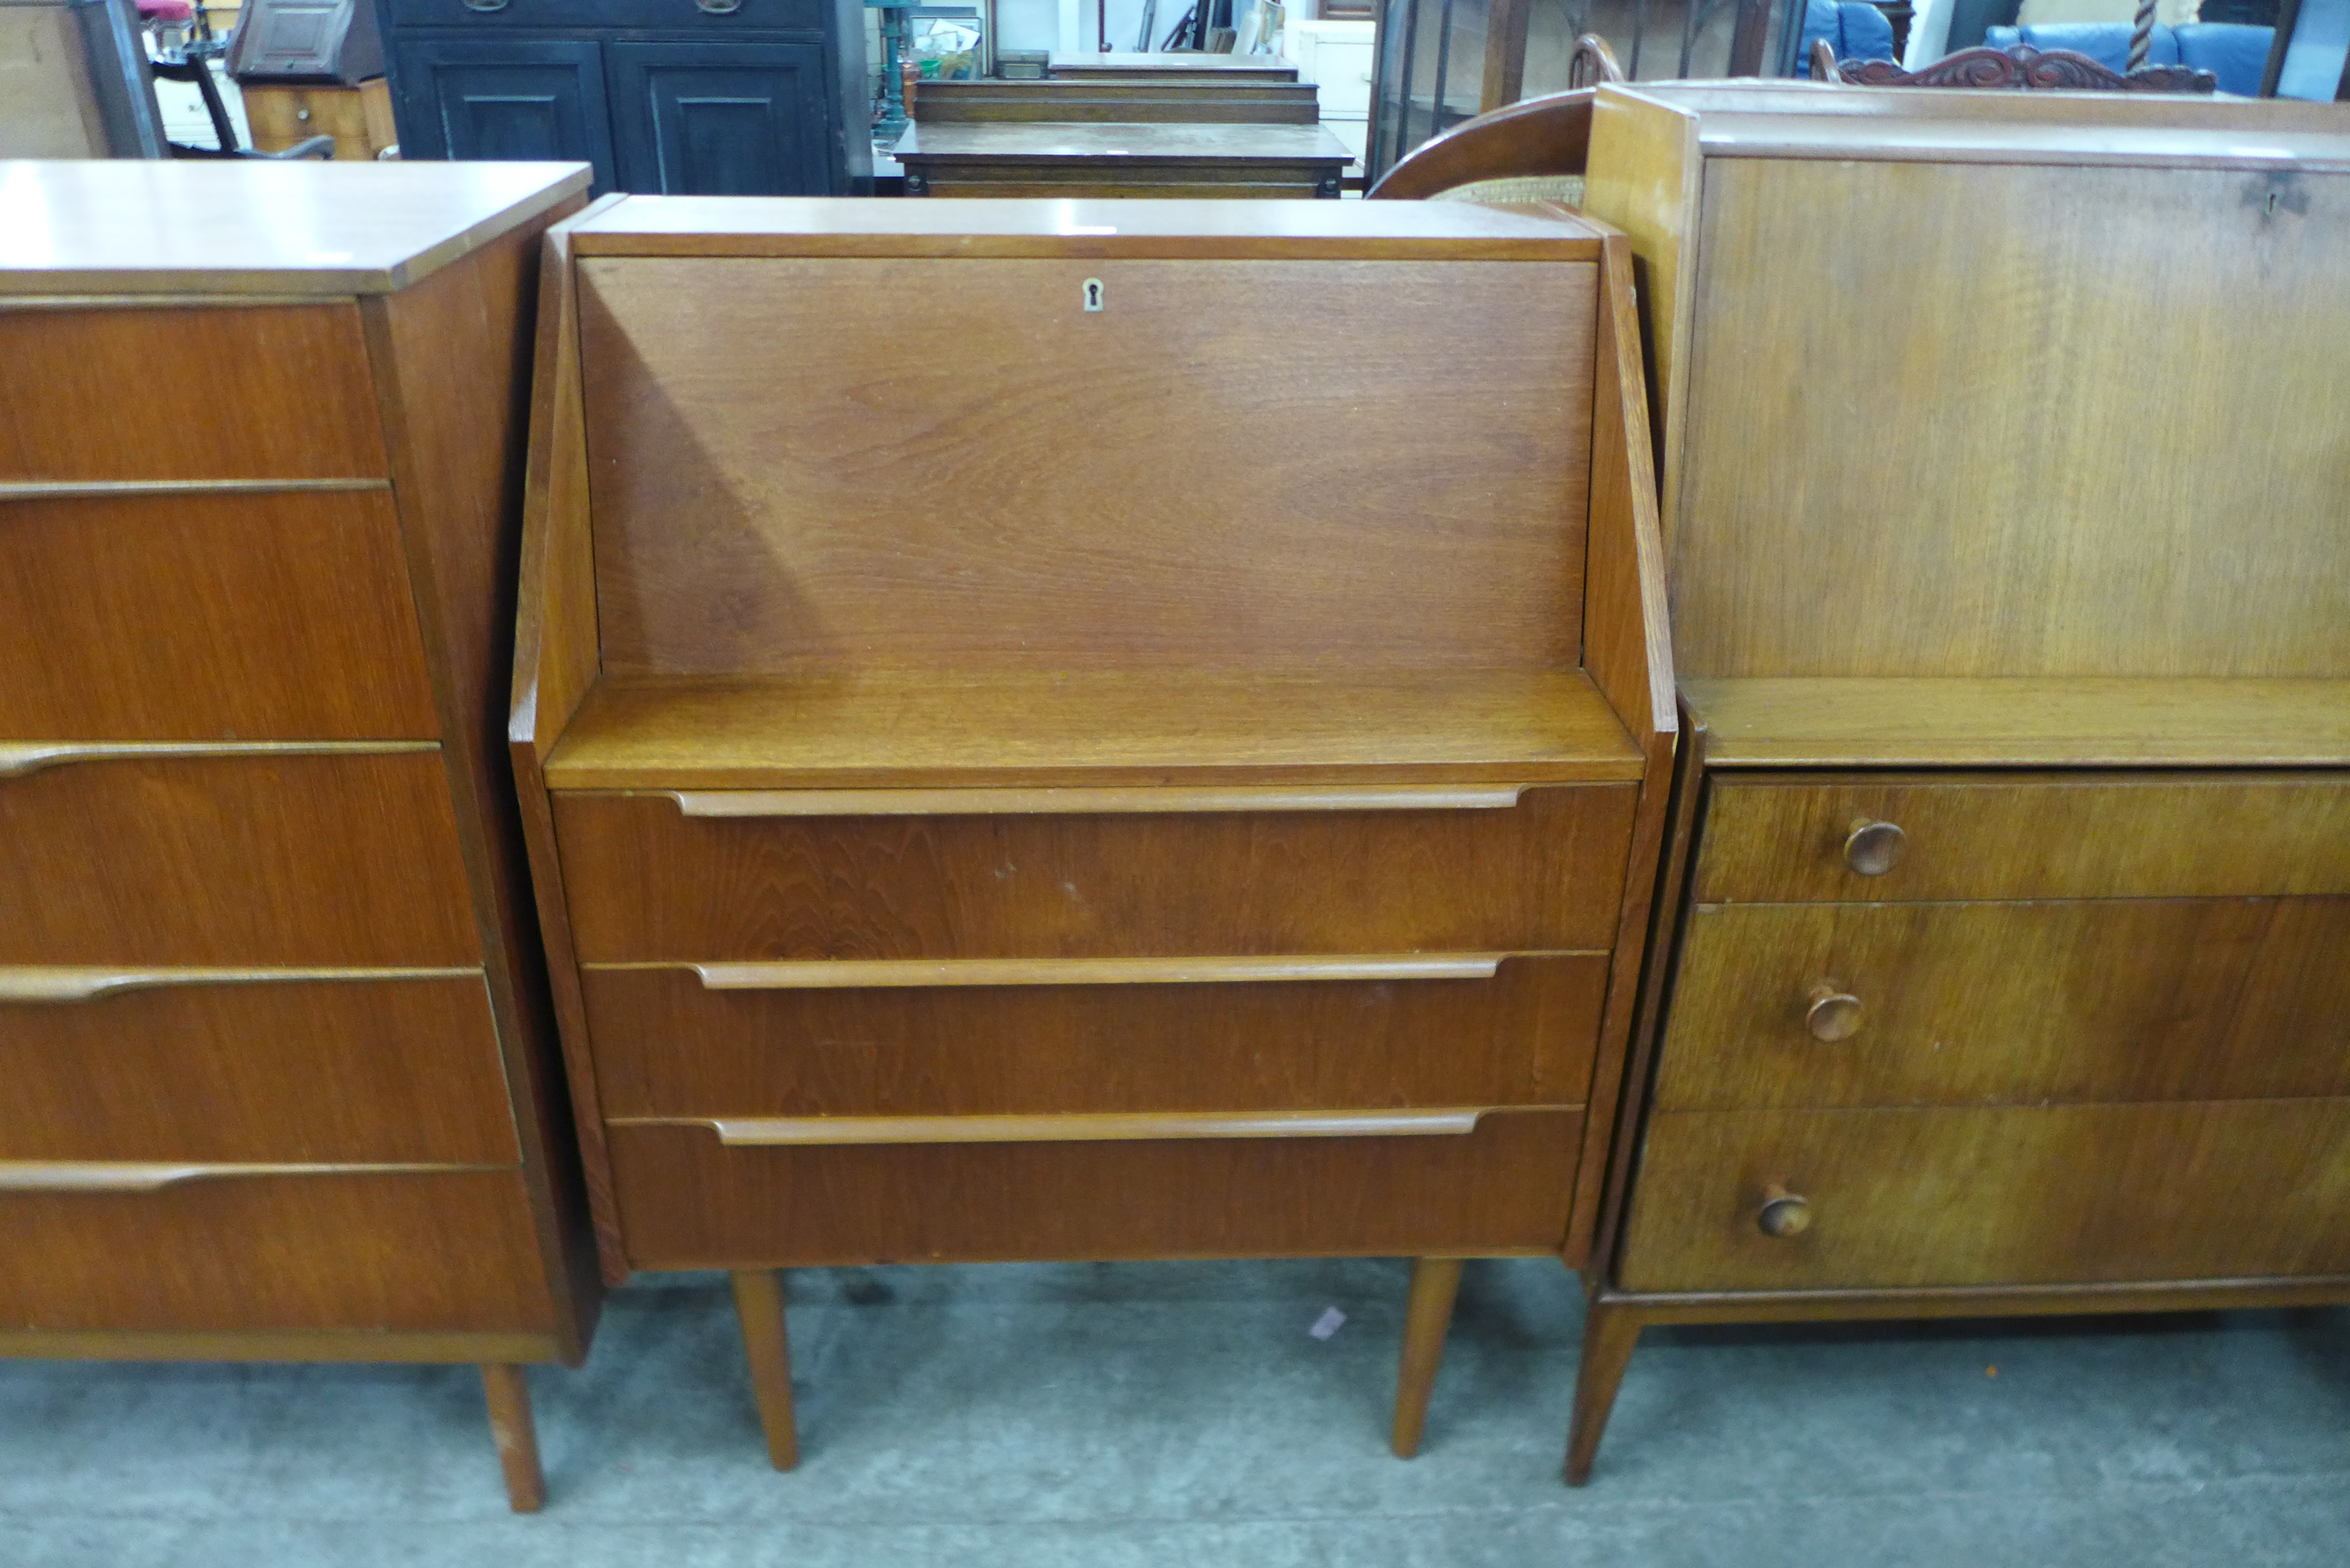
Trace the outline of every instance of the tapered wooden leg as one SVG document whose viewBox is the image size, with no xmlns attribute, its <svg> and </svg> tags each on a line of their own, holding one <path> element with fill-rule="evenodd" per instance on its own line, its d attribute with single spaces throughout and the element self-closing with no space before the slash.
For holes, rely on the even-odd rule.
<svg viewBox="0 0 2350 1568">
<path fill-rule="evenodd" d="M 481 1366 L 490 1421 L 513 1511 L 525 1513 L 537 1512 L 545 1502 L 545 1484 L 525 1366 L 487 1363 Z"/>
<path fill-rule="evenodd" d="M 1462 1268 L 1460 1258 L 1421 1258 L 1414 1259 L 1391 1438 L 1391 1449 L 1399 1458 L 1413 1458 L 1420 1446 L 1429 1402 L 1439 1369 Z"/>
<path fill-rule="evenodd" d="M 1606 1305 L 1595 1301 L 1588 1310 L 1573 1407 L 1565 1474 L 1567 1484 L 1578 1487 L 1586 1481 L 1627 1366 L 1644 1324 L 1636 1308 Z"/>
<path fill-rule="evenodd" d="M 752 1380 L 772 1462 L 777 1470 L 791 1470 L 798 1461 L 783 1289 L 780 1272 L 773 1269 L 734 1271 L 732 1280 Z"/>
</svg>

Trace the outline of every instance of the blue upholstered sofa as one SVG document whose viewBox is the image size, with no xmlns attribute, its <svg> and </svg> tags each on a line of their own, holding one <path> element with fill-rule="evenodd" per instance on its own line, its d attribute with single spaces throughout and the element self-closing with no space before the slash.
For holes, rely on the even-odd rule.
<svg viewBox="0 0 2350 1568">
<path fill-rule="evenodd" d="M 1883 13 L 1874 5 L 1851 0 L 1807 0 L 1796 66 L 1796 75 L 1808 77 L 1814 41 L 1824 38 L 1832 44 L 1839 59 L 1894 59 L 1892 27 Z"/>
<path fill-rule="evenodd" d="M 2147 64 L 2184 66 L 2213 72 L 2220 92 L 2251 96 L 2257 95 L 2273 37 L 2273 29 L 2263 26 L 2199 23 L 2175 27 L 2157 26 L 2150 42 Z M 1987 46 L 2007 49 L 2020 43 L 2040 49 L 2064 49 L 2085 55 L 2116 71 L 2126 70 L 2132 28 L 2128 23 L 2076 23 L 1991 27 L 1984 34 Z"/>
</svg>

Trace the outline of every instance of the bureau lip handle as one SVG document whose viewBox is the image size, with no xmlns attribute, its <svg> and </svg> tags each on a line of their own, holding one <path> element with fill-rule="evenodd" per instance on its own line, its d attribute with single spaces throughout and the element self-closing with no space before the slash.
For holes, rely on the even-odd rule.
<svg viewBox="0 0 2350 1568">
<path fill-rule="evenodd" d="M 301 982 L 468 978 L 481 973 L 478 970 L 464 968 L 387 969 L 212 968 L 163 968 L 136 970 L 93 967 L 0 967 L 0 1004 L 68 1004 L 91 1002 L 135 991 L 182 987 Z"/>
<path fill-rule="evenodd" d="M 827 1147 L 890 1145 L 1174 1141 L 1259 1138 L 1465 1136 L 1474 1132 L 1483 1107 L 1419 1110 L 1313 1111 L 1305 1112 L 735 1118 L 614 1117 L 613 1125 L 691 1126 L 708 1128 L 727 1147 Z"/>
<path fill-rule="evenodd" d="M 0 781 L 21 778 L 52 768 L 75 763 L 122 760 L 307 755 L 349 755 L 432 751 L 439 748 L 434 741 L 349 742 L 0 742 Z"/>
<path fill-rule="evenodd" d="M 63 1195 L 151 1193 L 198 1181 L 275 1177 L 471 1171 L 506 1168 L 502 1167 L 421 1163 L 242 1163 L 0 1160 L 0 1193 Z"/>
<path fill-rule="evenodd" d="M 946 960 L 937 961 L 825 961 L 691 964 L 706 991 L 734 991 L 1034 986 L 1492 980 L 1508 953 L 1463 953 L 1234 958 Z"/>
<path fill-rule="evenodd" d="M 1518 805 L 1526 785 L 1504 784 L 1490 786 L 1420 785 L 1301 787 L 1165 787 L 1108 788 L 659 791 L 690 818 L 837 817 L 888 815 L 1139 815 L 1512 809 Z"/>
</svg>

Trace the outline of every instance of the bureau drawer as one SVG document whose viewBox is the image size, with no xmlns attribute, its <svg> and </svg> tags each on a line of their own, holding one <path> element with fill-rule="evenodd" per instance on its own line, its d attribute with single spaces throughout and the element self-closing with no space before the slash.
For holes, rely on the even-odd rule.
<svg viewBox="0 0 2350 1568">
<path fill-rule="evenodd" d="M 1607 950 L 1614 940 L 1636 786 L 1612 784 L 1458 790 L 1168 791 L 1170 799 L 1223 801 L 1231 809 L 1150 810 L 1149 790 L 1109 792 L 1140 809 L 983 815 L 993 792 L 905 792 L 944 805 L 918 815 L 688 815 L 752 810 L 831 811 L 825 791 L 771 795 L 567 793 L 555 796 L 555 815 L 577 951 L 583 961 L 1106 957 Z M 1361 803 L 1441 799 L 1471 805 L 1368 810 Z M 868 802 L 894 792 L 835 792 L 843 803 Z M 1256 802 L 1319 802 L 1318 805 L 1253 809 Z"/>
<path fill-rule="evenodd" d="M 1698 908 L 1687 928 L 1655 1096 L 1661 1110 L 2069 1100 L 2180 1100 L 2350 1095 L 2350 898 L 1898 904 L 1786 904 Z"/>
<path fill-rule="evenodd" d="M 1470 1134 L 1338 1137 L 1204 1137 L 1149 1140 L 729 1147 L 705 1128 L 613 1126 L 608 1136 L 626 1251 L 635 1267 L 669 1268 L 996 1260 L 1552 1251 L 1563 1247 L 1583 1119 L 1580 1111 L 1489 1113 Z"/>
<path fill-rule="evenodd" d="M 522 1179 L 515 1170 L 219 1176 L 189 1179 L 149 1192 L 0 1193 L 0 1329 L 157 1331 L 296 1330 L 548 1331 L 553 1318 Z"/>
<path fill-rule="evenodd" d="M 478 971 L 421 976 L 305 980 L 202 971 L 0 970 L 0 1160 L 515 1164 L 520 1158 L 484 980 Z"/>
<path fill-rule="evenodd" d="M 1708 792 L 1696 886 L 1700 902 L 2241 896 L 2350 893 L 2350 781 L 2338 774 L 2093 774 L 2067 776 L 1921 775 L 1715 779 Z M 1890 868 L 1867 876 L 1855 867 L 1889 851 Z M 1873 823 L 1898 828 L 1898 844 L 1882 826 L 1854 845 L 1856 829 Z"/>
<path fill-rule="evenodd" d="M 1580 1104 L 1586 1100 L 1608 968 L 1600 955 L 1472 956 L 1456 959 L 1027 962 L 1009 983 L 951 983 L 970 971 L 1011 971 L 1007 964 L 706 966 L 717 986 L 818 982 L 819 989 L 709 989 L 693 968 L 588 969 L 586 996 L 601 1105 L 608 1116 L 883 1116 Z M 1261 972 L 1274 965 L 1300 979 L 1204 982 L 1200 977 Z M 874 970 L 898 984 L 832 985 Z M 893 971 L 931 970 L 912 985 Z"/>
<path fill-rule="evenodd" d="M 481 958 L 439 749 L 320 753 L 280 750 L 192 755 L 80 749 L 0 749 L 0 965 L 470 967 Z"/>
<path fill-rule="evenodd" d="M 0 497 L 0 738 L 29 739 L 429 739 L 440 732 L 394 509 L 388 491 L 26 500 Z"/>
<path fill-rule="evenodd" d="M 727 34 L 763 29 L 817 29 L 823 27 L 827 10 L 817 0 L 385 0 L 395 26 L 406 27 L 462 27 L 473 32 L 486 26 L 554 29 L 574 34 L 582 29 L 639 29 L 710 33 L 713 43 Z"/>
<path fill-rule="evenodd" d="M 1661 1113 L 1651 1117 L 1640 1158 L 1619 1282 L 1627 1290 L 1679 1292 L 2020 1285 L 2350 1273 L 2350 1099 L 1949 1109 Z M 1779 1237 L 1762 1231 L 1762 1207 L 1783 1191 L 1802 1201 L 1808 1228 Z"/>
<path fill-rule="evenodd" d="M 0 310 L 0 482 L 39 481 L 385 479 L 389 474 L 358 308 L 348 301 L 315 305 Z"/>
</svg>

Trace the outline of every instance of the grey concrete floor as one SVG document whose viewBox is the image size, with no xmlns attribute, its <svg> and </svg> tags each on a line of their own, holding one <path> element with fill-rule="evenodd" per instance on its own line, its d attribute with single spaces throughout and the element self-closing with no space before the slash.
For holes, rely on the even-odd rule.
<svg viewBox="0 0 2350 1568">
<path fill-rule="evenodd" d="M 1570 1274 L 1544 1262 L 1471 1264 L 1420 1459 L 1397 1462 L 1384 1451 L 1405 1266 L 1376 1261 L 807 1271 L 789 1277 L 804 1462 L 788 1477 L 766 1468 L 723 1277 L 659 1276 L 615 1296 L 587 1369 L 532 1371 L 551 1498 L 541 1516 L 506 1513 L 474 1376 L 467 1369 L 0 1363 L 0 1568 L 488 1564 L 494 1568 L 843 1564 L 1198 1565 L 1675 1565 L 2194 1564 L 2341 1564 L 2350 1560 L 2350 1314 L 2334 1312 L 2063 1323 L 1653 1331 L 1633 1365 L 1591 1487 L 1570 1492 L 1557 1480 L 1581 1308 Z M 1348 1315 L 1326 1343 L 1305 1332 L 1328 1305 Z"/>
</svg>

